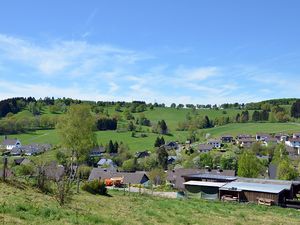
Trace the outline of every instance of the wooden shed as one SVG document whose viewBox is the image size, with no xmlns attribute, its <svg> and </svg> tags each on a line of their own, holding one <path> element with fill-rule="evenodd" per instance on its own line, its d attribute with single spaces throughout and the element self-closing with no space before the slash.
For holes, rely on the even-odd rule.
<svg viewBox="0 0 300 225">
<path fill-rule="evenodd" d="M 264 184 L 260 183 L 240 182 L 231 182 L 221 187 L 219 191 L 219 195 L 220 199 L 224 199 L 224 197 L 235 199 L 240 202 L 249 202 L 258 203 L 259 201 L 263 201 L 270 202 L 270 204 L 278 205 L 282 205 L 285 203 L 285 199 L 289 197 L 290 193 L 291 185 L 289 184 Z"/>
</svg>

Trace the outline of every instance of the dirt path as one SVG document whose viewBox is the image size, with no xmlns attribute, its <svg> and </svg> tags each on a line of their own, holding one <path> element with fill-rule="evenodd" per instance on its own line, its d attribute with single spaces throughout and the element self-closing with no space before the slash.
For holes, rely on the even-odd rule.
<svg viewBox="0 0 300 225">
<path fill-rule="evenodd" d="M 155 196 L 169 198 L 175 198 L 177 197 L 177 193 L 175 192 L 160 192 L 154 191 L 147 189 L 144 188 L 130 187 L 130 192 L 137 193 L 144 193 Z M 124 191 L 124 188 L 108 187 L 106 188 L 114 190 Z M 128 192 L 129 192 L 129 188 L 125 188 L 125 191 Z"/>
</svg>

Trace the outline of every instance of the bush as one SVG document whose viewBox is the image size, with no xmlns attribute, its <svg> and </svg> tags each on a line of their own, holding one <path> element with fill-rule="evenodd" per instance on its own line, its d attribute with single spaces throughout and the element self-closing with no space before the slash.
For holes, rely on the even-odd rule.
<svg viewBox="0 0 300 225">
<path fill-rule="evenodd" d="M 91 167 L 83 165 L 81 165 L 78 170 L 78 174 L 79 178 L 84 179 L 88 179 L 89 176 L 91 171 Z"/>
<path fill-rule="evenodd" d="M 104 181 L 100 180 L 96 180 L 95 178 L 95 180 L 87 182 L 86 181 L 82 187 L 83 190 L 88 192 L 92 194 L 108 195 L 107 194 L 107 189 Z"/>
</svg>

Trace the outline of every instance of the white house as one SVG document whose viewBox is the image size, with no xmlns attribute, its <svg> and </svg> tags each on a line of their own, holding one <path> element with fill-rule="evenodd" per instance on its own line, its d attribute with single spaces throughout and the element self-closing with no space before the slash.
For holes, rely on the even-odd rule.
<svg viewBox="0 0 300 225">
<path fill-rule="evenodd" d="M 1 145 L 2 147 L 3 148 L 7 150 L 12 150 L 14 148 L 20 148 L 22 146 L 20 141 L 17 139 L 9 139 L 5 138 Z"/>
<path fill-rule="evenodd" d="M 256 136 L 256 141 L 265 141 L 267 139 L 271 138 L 271 135 L 262 133 L 257 133 Z"/>
<path fill-rule="evenodd" d="M 210 140 L 209 139 L 208 144 L 214 147 L 215 148 L 221 148 L 222 141 L 220 140 L 216 140 L 212 139 L 214 140 Z"/>
<path fill-rule="evenodd" d="M 289 140 L 285 142 L 286 145 L 294 148 L 300 148 L 300 138 L 290 138 Z"/>
</svg>

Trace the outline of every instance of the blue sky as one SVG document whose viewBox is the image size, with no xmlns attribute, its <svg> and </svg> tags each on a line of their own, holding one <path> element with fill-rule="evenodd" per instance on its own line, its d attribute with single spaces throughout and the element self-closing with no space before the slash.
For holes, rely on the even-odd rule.
<svg viewBox="0 0 300 225">
<path fill-rule="evenodd" d="M 274 98 L 299 97 L 300 66 L 300 1 L 266 0 L 251 0 L 247 1 L 233 0 L 180 0 L 149 1 L 131 0 L 87 1 L 55 0 L 47 1 L 29 0 L 25 1 L 7 0 L 0 3 L 0 99 L 17 96 L 52 97 L 69 97 L 90 100 L 143 100 L 150 102 L 208 104 L 206 103 L 248 102 Z"/>
</svg>

